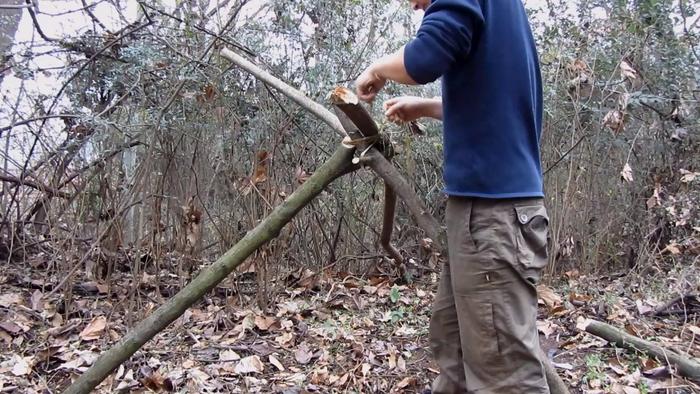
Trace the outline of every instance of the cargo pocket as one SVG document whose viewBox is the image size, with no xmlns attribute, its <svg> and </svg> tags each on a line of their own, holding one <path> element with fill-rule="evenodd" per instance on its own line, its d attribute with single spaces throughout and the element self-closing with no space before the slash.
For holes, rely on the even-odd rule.
<svg viewBox="0 0 700 394">
<path fill-rule="evenodd" d="M 517 259 L 519 265 L 523 269 L 527 279 L 533 283 L 538 281 L 542 270 L 547 264 L 547 240 L 549 220 L 545 206 L 539 203 L 539 205 L 515 206 L 515 212 L 517 220 L 517 227 L 515 236 Z"/>
<path fill-rule="evenodd" d="M 478 305 L 478 324 L 480 327 L 481 332 L 479 336 L 482 343 L 478 346 L 484 357 L 484 362 L 488 364 L 498 364 L 500 359 L 500 351 L 497 333 L 494 320 L 494 308 L 493 304 L 484 302 Z"/>
</svg>

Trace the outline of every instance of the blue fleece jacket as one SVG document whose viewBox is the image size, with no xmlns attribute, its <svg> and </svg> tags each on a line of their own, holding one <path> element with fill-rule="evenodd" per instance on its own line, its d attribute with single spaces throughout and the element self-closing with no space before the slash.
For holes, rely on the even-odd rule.
<svg viewBox="0 0 700 394">
<path fill-rule="evenodd" d="M 526 12 L 520 0 L 434 0 L 426 11 L 420 28 L 415 38 L 405 46 L 404 63 L 409 74 L 417 83 L 426 84 L 442 77 L 444 144 L 444 168 L 445 192 L 450 195 L 492 198 L 542 197 L 543 193 L 539 143 L 542 119 L 542 97 L 541 78 L 537 53 Z"/>
</svg>

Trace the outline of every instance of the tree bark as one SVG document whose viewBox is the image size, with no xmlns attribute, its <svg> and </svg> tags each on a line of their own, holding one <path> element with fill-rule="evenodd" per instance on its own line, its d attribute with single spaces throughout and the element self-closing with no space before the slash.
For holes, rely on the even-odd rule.
<svg viewBox="0 0 700 394">
<path fill-rule="evenodd" d="M 700 382 L 700 363 L 690 358 L 685 357 L 673 351 L 664 348 L 656 344 L 631 335 L 605 323 L 589 319 L 585 323 L 585 331 L 604 339 L 611 343 L 624 348 L 635 351 L 642 351 L 657 358 L 659 361 L 668 363 L 676 367 L 679 375 Z"/>
<path fill-rule="evenodd" d="M 355 147 L 341 145 L 327 162 L 322 166 L 263 221 L 251 231 L 225 254 L 210 266 L 205 269 L 188 285 L 130 331 L 123 339 L 101 355 L 90 368 L 77 379 L 64 393 L 69 394 L 88 393 L 147 342 L 185 312 L 192 305 L 224 279 L 249 256 L 261 246 L 277 236 L 279 232 L 297 213 L 317 196 L 340 174 L 345 173 L 350 166 Z"/>
</svg>

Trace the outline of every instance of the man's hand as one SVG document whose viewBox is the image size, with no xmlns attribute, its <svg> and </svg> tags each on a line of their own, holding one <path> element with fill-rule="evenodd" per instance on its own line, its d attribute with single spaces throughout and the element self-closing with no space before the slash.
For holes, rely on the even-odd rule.
<svg viewBox="0 0 700 394">
<path fill-rule="evenodd" d="M 428 99 L 411 96 L 404 96 L 391 99 L 385 102 L 383 106 L 385 110 L 385 116 L 391 121 L 397 123 L 405 123 L 413 121 L 423 117 L 429 117 L 437 119 L 442 119 L 442 103 L 440 98 Z"/>
<path fill-rule="evenodd" d="M 397 51 L 378 60 L 365 70 L 357 79 L 355 84 L 358 97 L 362 100 L 368 102 L 373 100 L 386 83 L 388 79 L 402 84 L 415 85 L 416 83 L 408 73 L 405 67 L 403 59 L 404 51 L 403 47 Z"/>
<path fill-rule="evenodd" d="M 379 76 L 376 71 L 376 67 L 374 64 L 367 69 L 356 79 L 356 88 L 358 97 L 365 102 L 369 102 L 373 101 L 377 94 L 386 84 L 386 79 Z"/>
</svg>

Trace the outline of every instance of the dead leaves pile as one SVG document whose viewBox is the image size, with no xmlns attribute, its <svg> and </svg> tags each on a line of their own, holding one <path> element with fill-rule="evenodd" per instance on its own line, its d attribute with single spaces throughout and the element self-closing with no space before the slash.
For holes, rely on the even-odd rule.
<svg viewBox="0 0 700 394">
<path fill-rule="evenodd" d="M 300 270 L 285 277 L 288 290 L 277 295 L 268 311 L 236 305 L 233 297 L 225 298 L 217 291 L 189 310 L 124 364 L 100 386 L 97 392 L 273 392 L 284 393 L 319 392 L 416 393 L 428 385 L 438 372 L 428 350 L 427 335 L 430 310 L 437 276 L 422 278 L 428 283 L 401 287 L 386 278 L 360 279 L 347 274 L 329 274 Z M 640 393 L 672 387 L 698 387 L 676 376 L 674 371 L 658 360 L 615 348 L 603 341 L 576 328 L 577 321 L 593 317 L 679 352 L 697 357 L 700 352 L 698 320 L 679 320 L 676 316 L 650 317 L 663 303 L 616 280 L 595 280 L 574 270 L 564 273 L 565 282 L 556 288 L 539 285 L 540 318 L 538 324 L 544 348 L 563 379 L 582 393 Z M 61 293 L 51 296 L 26 286 L 18 286 L 8 277 L 0 277 L 0 342 L 4 348 L 0 358 L 0 391 L 34 392 L 59 391 L 95 362 L 99 354 L 127 332 L 125 304 L 119 309 L 119 300 L 126 299 L 127 284 L 117 288 L 115 297 L 108 297 L 106 286 L 80 284 L 95 290 L 93 296 L 74 296 L 72 311 L 67 317 L 62 309 Z M 144 315 L 157 307 L 154 300 L 139 303 Z"/>
<path fill-rule="evenodd" d="M 663 319 L 651 317 L 652 312 L 662 305 L 659 301 L 636 292 L 629 291 L 622 281 L 599 281 L 581 275 L 576 269 L 565 273 L 567 292 L 542 285 L 538 286 L 538 296 L 542 314 L 538 322 L 538 330 L 543 337 L 544 350 L 552 358 L 552 362 L 562 377 L 583 393 L 594 394 L 612 393 L 619 394 L 634 394 L 665 391 L 671 388 L 682 388 L 696 393 L 700 387 L 675 375 L 671 367 L 642 353 L 636 354 L 614 347 L 602 339 L 584 332 L 584 322 L 588 318 L 594 318 L 623 329 L 632 335 L 646 339 L 650 339 L 662 346 L 690 357 L 698 357 L 700 350 L 698 321 L 671 317 Z"/>
<path fill-rule="evenodd" d="M 123 365 L 100 386 L 97 392 L 129 392 L 134 390 L 156 392 L 345 392 L 352 390 L 367 392 L 418 392 L 435 377 L 436 369 L 432 364 L 426 346 L 429 307 L 432 301 L 432 292 L 415 287 L 399 286 L 384 278 L 365 280 L 348 276 L 329 278 L 304 270 L 296 276 L 294 287 L 279 296 L 271 309 L 264 311 L 254 308 L 238 308 L 225 299 L 214 299 L 189 310 Z M 32 309 L 32 297 L 42 299 L 26 289 L 8 286 L 6 281 L 0 281 L 1 312 L 0 337 L 5 351 L 0 356 L 0 390 L 18 390 L 22 392 L 59 391 L 94 362 L 100 353 L 125 334 L 128 328 L 119 313 L 108 313 L 115 305 L 106 297 L 90 297 L 74 300 L 76 311 L 67 321 L 56 310 L 60 296 L 40 302 L 39 310 Z M 156 305 L 144 305 L 144 311 L 152 310 Z"/>
</svg>

